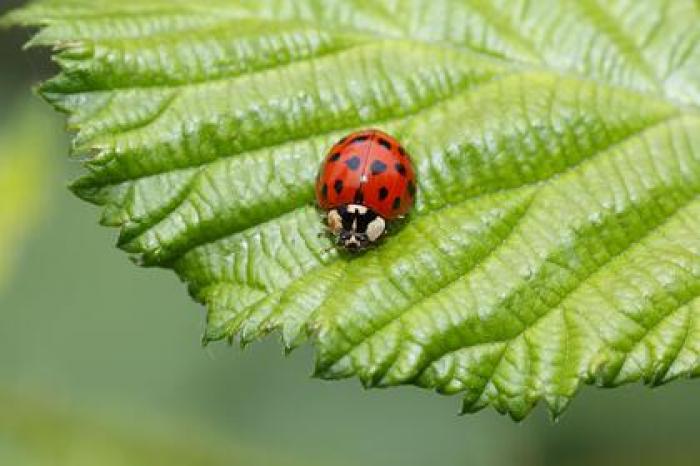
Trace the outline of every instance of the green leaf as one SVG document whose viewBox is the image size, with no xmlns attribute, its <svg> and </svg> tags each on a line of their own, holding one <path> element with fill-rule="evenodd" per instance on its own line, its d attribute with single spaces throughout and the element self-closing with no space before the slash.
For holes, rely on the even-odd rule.
<svg viewBox="0 0 700 466">
<path fill-rule="evenodd" d="M 72 186 L 77 195 L 103 207 L 102 223 L 120 228 L 119 245 L 144 265 L 171 268 L 188 284 L 191 295 L 208 308 L 207 340 L 239 337 L 244 344 L 278 329 L 288 350 L 309 336 L 317 350 L 316 375 L 326 378 L 358 376 L 367 387 L 415 384 L 444 393 L 463 393 L 465 413 L 491 405 L 519 420 L 542 398 L 555 416 L 562 412 L 582 383 L 612 386 L 639 380 L 653 385 L 700 373 L 700 112 L 700 8 L 695 1 L 495 0 L 272 1 L 54 1 L 39 2 L 8 17 L 9 22 L 43 26 L 31 45 L 53 45 L 61 73 L 40 87 L 47 100 L 69 115 L 69 127 L 76 132 L 73 149 L 90 171 Z M 330 144 L 350 130 L 372 126 L 396 134 L 413 156 L 419 178 L 419 193 L 413 215 L 378 248 L 358 257 L 345 257 L 332 248 L 313 203 L 313 181 L 319 162 Z"/>
</svg>

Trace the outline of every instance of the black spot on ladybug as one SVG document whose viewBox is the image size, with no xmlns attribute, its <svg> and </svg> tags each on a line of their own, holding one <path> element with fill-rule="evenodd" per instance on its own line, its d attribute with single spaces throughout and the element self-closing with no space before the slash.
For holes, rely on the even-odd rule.
<svg viewBox="0 0 700 466">
<path fill-rule="evenodd" d="M 405 157 L 406 155 L 405 149 L 401 146 L 399 144 L 398 149 L 398 151 L 400 155 Z"/>
<path fill-rule="evenodd" d="M 354 156 L 344 162 L 351 170 L 356 170 L 359 168 L 360 164 L 360 159 L 358 156 Z"/>
<path fill-rule="evenodd" d="M 401 203 L 400 198 L 401 197 L 396 197 L 393 202 L 392 207 L 395 210 L 399 208 Z"/>
<path fill-rule="evenodd" d="M 385 139 L 381 138 L 379 138 L 378 141 L 378 143 L 386 149 L 389 150 L 391 150 L 391 143 Z"/>
<path fill-rule="evenodd" d="M 355 218 L 355 215 L 348 212 L 347 206 L 341 206 L 337 209 L 341 219 L 343 229 L 348 230 L 352 230 L 352 224 Z"/>
<path fill-rule="evenodd" d="M 376 161 L 373 161 L 370 168 L 373 175 L 376 175 L 382 173 L 386 170 L 387 167 L 385 163 L 384 163 L 379 160 L 374 160 Z"/>
<path fill-rule="evenodd" d="M 339 179 L 337 179 L 334 183 L 334 190 L 338 195 L 343 189 L 343 181 Z"/>
<path fill-rule="evenodd" d="M 328 191 L 328 187 L 326 183 L 324 183 L 321 188 L 321 194 L 324 199 L 327 198 Z"/>
<path fill-rule="evenodd" d="M 356 231 L 361 232 L 366 232 L 369 224 L 370 223 L 377 218 L 378 215 L 372 210 L 368 210 L 365 214 L 356 215 Z"/>
<path fill-rule="evenodd" d="M 368 138 L 369 140 L 369 136 L 365 135 L 361 135 L 363 136 L 358 136 L 352 139 L 351 143 L 354 143 L 366 141 Z"/>
<path fill-rule="evenodd" d="M 400 174 L 405 177 L 406 175 L 406 170 L 405 166 L 401 163 L 396 163 L 395 166 L 396 171 Z"/>
<path fill-rule="evenodd" d="M 410 194 L 411 197 L 415 197 L 416 188 L 415 184 L 411 179 L 408 184 L 408 190 Z"/>
<path fill-rule="evenodd" d="M 361 189 L 357 189 L 354 196 L 354 203 L 362 205 L 363 203 L 364 198 Z"/>
<path fill-rule="evenodd" d="M 344 137 L 340 139 L 336 144 L 336 145 L 340 145 L 344 143 L 346 141 L 347 137 Z"/>
<path fill-rule="evenodd" d="M 328 160 L 331 162 L 335 162 L 336 161 L 340 158 L 341 155 L 338 151 L 330 156 Z"/>
<path fill-rule="evenodd" d="M 378 194 L 379 196 L 379 200 L 382 201 L 387 198 L 388 194 L 388 189 L 385 187 L 381 187 Z"/>
</svg>

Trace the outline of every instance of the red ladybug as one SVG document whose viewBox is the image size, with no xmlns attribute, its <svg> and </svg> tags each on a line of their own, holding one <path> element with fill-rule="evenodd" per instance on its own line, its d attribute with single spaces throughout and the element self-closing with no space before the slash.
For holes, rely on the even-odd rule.
<svg viewBox="0 0 700 466">
<path fill-rule="evenodd" d="M 404 215 L 412 208 L 416 191 L 415 174 L 409 156 L 396 139 L 378 130 L 372 129 L 353 133 L 343 138 L 332 147 L 321 166 L 316 185 L 316 196 L 319 206 L 327 211 L 327 222 L 329 230 L 338 237 L 338 244 L 351 251 L 360 251 L 377 241 L 384 233 L 387 221 Z"/>
</svg>

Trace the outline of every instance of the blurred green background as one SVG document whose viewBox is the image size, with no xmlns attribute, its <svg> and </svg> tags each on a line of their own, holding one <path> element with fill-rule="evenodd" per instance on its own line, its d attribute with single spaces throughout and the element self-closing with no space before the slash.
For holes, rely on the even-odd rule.
<svg viewBox="0 0 700 466">
<path fill-rule="evenodd" d="M 700 381 L 681 381 L 654 390 L 634 385 L 610 391 L 585 387 L 560 421 L 554 424 L 541 408 L 519 425 L 489 409 L 476 415 L 457 417 L 458 401 L 416 389 L 363 390 L 356 381 L 327 382 L 311 379 L 312 352 L 306 347 L 286 357 L 273 337 L 244 351 L 221 344 L 202 349 L 199 340 L 203 327 L 204 311 L 189 299 L 182 284 L 168 271 L 137 268 L 114 245 L 116 232 L 97 225 L 98 210 L 73 197 L 65 186 L 79 171 L 78 163 L 67 159 L 68 136 L 62 131 L 63 119 L 30 93 L 30 86 L 52 73 L 47 51 L 20 52 L 30 31 L 0 31 L 0 281 L 0 427 L 0 465 L 138 465 L 148 466 L 171 465 L 479 465 L 700 464 Z M 21 2 L 0 2 L 0 13 Z"/>
</svg>

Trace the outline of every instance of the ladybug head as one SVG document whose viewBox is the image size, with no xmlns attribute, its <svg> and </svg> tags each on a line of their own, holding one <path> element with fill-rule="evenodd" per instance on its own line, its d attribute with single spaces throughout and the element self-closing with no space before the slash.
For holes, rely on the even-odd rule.
<svg viewBox="0 0 700 466">
<path fill-rule="evenodd" d="M 385 230 L 385 220 L 374 211 L 365 206 L 357 204 L 348 204 L 329 211 L 327 217 L 328 226 L 332 233 L 337 237 L 339 245 L 352 252 L 360 251 L 365 249 L 370 245 L 379 239 Z"/>
</svg>

